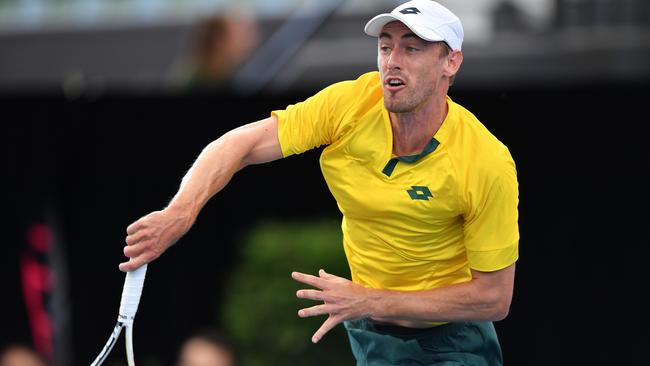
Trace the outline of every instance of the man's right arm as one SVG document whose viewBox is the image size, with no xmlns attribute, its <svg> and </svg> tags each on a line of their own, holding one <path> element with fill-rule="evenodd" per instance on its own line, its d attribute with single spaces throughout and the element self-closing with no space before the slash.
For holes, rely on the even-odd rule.
<svg viewBox="0 0 650 366">
<path fill-rule="evenodd" d="M 124 254 L 131 259 L 119 265 L 121 271 L 131 271 L 155 259 L 187 232 L 208 200 L 223 188 L 237 171 L 251 164 L 258 164 L 276 160 L 283 157 L 278 138 L 278 121 L 274 115 L 269 118 L 245 125 L 230 131 L 205 147 L 183 179 L 178 191 L 165 209 L 151 213 L 139 219 L 128 227 Z"/>
</svg>

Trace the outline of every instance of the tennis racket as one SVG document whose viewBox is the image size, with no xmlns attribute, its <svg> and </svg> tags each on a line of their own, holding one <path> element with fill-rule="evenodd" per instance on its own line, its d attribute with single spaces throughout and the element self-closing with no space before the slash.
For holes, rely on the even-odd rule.
<svg viewBox="0 0 650 366">
<path fill-rule="evenodd" d="M 128 366 L 135 366 L 133 350 L 132 336 L 134 319 L 139 303 L 142 291 L 147 268 L 147 263 L 137 269 L 129 272 L 127 272 L 124 284 L 117 323 L 114 328 L 113 331 L 104 347 L 91 365 L 92 366 L 100 366 L 105 360 L 115 344 L 123 328 L 126 328 L 125 332 L 126 348 Z"/>
</svg>

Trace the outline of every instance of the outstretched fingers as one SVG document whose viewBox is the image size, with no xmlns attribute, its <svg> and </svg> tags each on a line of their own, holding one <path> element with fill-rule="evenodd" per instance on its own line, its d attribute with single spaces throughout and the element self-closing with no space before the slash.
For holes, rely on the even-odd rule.
<svg viewBox="0 0 650 366">
<path fill-rule="evenodd" d="M 332 329 L 342 321 L 342 320 L 338 319 L 336 316 L 330 315 L 312 337 L 312 342 L 315 343 L 319 342 L 324 336 L 324 335 Z"/>
<path fill-rule="evenodd" d="M 292 278 L 297 281 L 315 287 L 315 289 L 302 289 L 295 292 L 298 298 L 320 301 L 324 303 L 299 310 L 298 315 L 303 318 L 324 315 L 328 315 L 328 317 L 312 337 L 312 342 L 317 343 L 328 332 L 344 320 L 354 318 L 356 315 L 348 309 L 357 301 L 359 296 L 358 291 L 351 281 L 328 273 L 321 269 L 316 276 L 311 275 L 298 272 L 292 272 Z"/>
<path fill-rule="evenodd" d="M 315 276 L 294 271 L 291 275 L 293 279 L 299 282 L 321 289 L 327 289 L 327 282 L 324 278 L 320 278 Z"/>
<path fill-rule="evenodd" d="M 319 272 L 319 277 L 323 278 L 324 279 L 336 279 L 340 277 L 327 273 L 324 269 L 320 269 Z"/>
<path fill-rule="evenodd" d="M 318 301 L 329 302 L 333 302 L 334 300 L 333 296 L 328 295 L 324 292 L 319 290 L 309 289 L 301 289 L 296 292 L 296 297 L 298 298 Z"/>
<path fill-rule="evenodd" d="M 311 307 L 302 309 L 298 311 L 298 315 L 303 318 L 329 314 L 333 312 L 333 306 L 329 304 L 321 304 L 319 305 L 315 305 Z"/>
</svg>

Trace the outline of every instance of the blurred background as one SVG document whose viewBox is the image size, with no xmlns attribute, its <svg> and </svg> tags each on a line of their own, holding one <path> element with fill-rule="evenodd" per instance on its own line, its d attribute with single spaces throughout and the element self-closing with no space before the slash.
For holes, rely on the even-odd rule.
<svg viewBox="0 0 650 366">
<path fill-rule="evenodd" d="M 352 78 L 376 68 L 376 41 L 363 33 L 363 26 L 373 15 L 393 9 L 400 1 L 360 0 L 303 1 L 151 0 L 0 0 L 0 161 L 2 165 L 3 249 L 0 261 L 2 284 L 0 352 L 22 345 L 52 365 L 88 365 L 100 351 L 116 320 L 124 274 L 119 272 L 126 226 L 142 215 L 163 207 L 176 191 L 179 181 L 204 146 L 227 131 L 304 99 L 333 82 Z M 440 0 L 462 19 L 465 30 L 464 63 L 449 96 L 472 111 L 510 150 L 519 168 L 521 245 L 515 294 L 509 318 L 497 323 L 507 365 L 595 365 L 642 364 L 649 341 L 647 263 L 650 154 L 647 147 L 650 100 L 650 1 L 642 0 Z M 298 286 L 289 277 L 291 269 L 315 272 L 321 267 L 348 275 L 340 243 L 339 212 L 318 170 L 318 150 L 243 171 L 204 210 L 190 233 L 150 267 L 134 331 L 136 359 L 141 366 L 175 365 L 183 342 L 204 328 L 215 329 L 228 339 L 238 365 L 353 365 L 343 330 L 339 328 L 318 345 L 310 345 L 309 337 L 323 319 L 303 320 L 294 315 L 304 304 L 293 297 Z M 106 364 L 126 365 L 122 337 Z"/>
</svg>

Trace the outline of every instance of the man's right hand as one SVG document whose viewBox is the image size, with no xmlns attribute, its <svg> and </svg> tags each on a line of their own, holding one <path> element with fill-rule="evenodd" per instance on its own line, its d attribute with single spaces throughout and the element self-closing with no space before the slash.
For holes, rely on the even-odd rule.
<svg viewBox="0 0 650 366">
<path fill-rule="evenodd" d="M 119 268 L 121 271 L 128 272 L 136 269 L 145 264 L 149 263 L 157 258 L 166 250 L 188 231 L 192 223 L 188 216 L 183 214 L 178 210 L 174 210 L 170 208 L 153 212 L 139 219 L 127 227 L 126 245 L 124 248 L 124 255 L 131 259 L 126 262 L 120 263 Z"/>
</svg>

